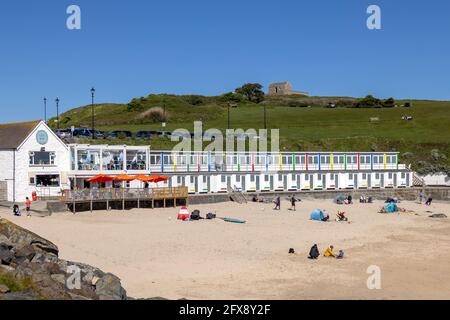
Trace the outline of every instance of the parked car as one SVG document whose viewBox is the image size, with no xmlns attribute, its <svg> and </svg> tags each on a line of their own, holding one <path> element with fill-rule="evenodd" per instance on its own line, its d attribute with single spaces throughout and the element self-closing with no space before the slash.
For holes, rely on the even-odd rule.
<svg viewBox="0 0 450 320">
<path fill-rule="evenodd" d="M 59 129 L 55 131 L 55 134 L 61 139 L 67 138 L 71 137 L 71 130 L 69 129 Z"/>
<path fill-rule="evenodd" d="M 108 134 L 108 137 L 113 138 L 130 138 L 134 135 L 131 134 L 133 133 L 129 131 L 115 130 L 117 131 L 113 131 Z"/>
<path fill-rule="evenodd" d="M 152 135 L 151 131 L 138 131 L 135 136 L 138 139 L 149 139 L 153 136 Z"/>
<path fill-rule="evenodd" d="M 75 128 L 73 132 L 73 137 L 86 137 L 84 138 L 92 137 L 92 131 L 90 129 L 84 128 Z"/>
</svg>

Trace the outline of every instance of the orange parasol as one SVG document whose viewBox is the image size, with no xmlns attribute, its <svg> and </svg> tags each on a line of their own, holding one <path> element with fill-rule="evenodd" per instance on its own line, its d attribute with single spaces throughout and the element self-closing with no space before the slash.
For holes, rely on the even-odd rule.
<svg viewBox="0 0 450 320">
<path fill-rule="evenodd" d="M 100 174 L 88 179 L 86 179 L 87 182 L 94 183 L 103 183 L 112 181 L 113 179 L 112 177 L 102 174 Z"/>
<path fill-rule="evenodd" d="M 118 175 L 114 177 L 113 178 L 114 181 L 127 181 L 127 182 L 131 181 L 136 180 L 137 177 L 135 176 L 130 176 L 125 174 L 121 174 L 119 175 Z"/>
<path fill-rule="evenodd" d="M 150 177 L 153 179 L 150 181 L 156 183 L 169 180 L 169 177 L 167 176 L 163 176 L 157 175 L 159 176 L 154 176 Z"/>
</svg>

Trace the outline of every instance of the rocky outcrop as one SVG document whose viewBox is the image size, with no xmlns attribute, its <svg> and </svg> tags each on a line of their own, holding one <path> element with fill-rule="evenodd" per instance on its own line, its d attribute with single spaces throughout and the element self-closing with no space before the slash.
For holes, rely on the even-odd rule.
<svg viewBox="0 0 450 320">
<path fill-rule="evenodd" d="M 127 299 L 126 291 L 121 285 L 120 279 L 116 276 L 86 264 L 63 260 L 58 258 L 59 251 L 57 246 L 49 241 L 4 219 L 0 219 L 0 299 L 13 300 L 47 299 L 56 300 L 123 300 Z M 9 283 L 15 283 L 15 288 L 9 287 L 1 280 L 7 278 Z"/>
</svg>

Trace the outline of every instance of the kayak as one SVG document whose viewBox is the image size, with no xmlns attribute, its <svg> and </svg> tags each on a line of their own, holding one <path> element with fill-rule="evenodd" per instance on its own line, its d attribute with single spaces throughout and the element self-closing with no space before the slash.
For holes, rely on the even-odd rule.
<svg viewBox="0 0 450 320">
<path fill-rule="evenodd" d="M 222 220 L 226 222 L 236 223 L 240 223 L 242 224 L 247 222 L 245 221 L 236 219 L 226 218 L 222 218 Z"/>
</svg>

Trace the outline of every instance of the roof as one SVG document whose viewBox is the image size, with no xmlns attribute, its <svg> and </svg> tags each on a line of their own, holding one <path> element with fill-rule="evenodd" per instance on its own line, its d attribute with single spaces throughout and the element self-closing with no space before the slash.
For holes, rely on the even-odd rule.
<svg viewBox="0 0 450 320">
<path fill-rule="evenodd" d="M 32 121 L 30 122 L 22 122 L 16 123 L 0 124 L 0 149 L 17 149 L 36 127 L 41 121 Z"/>
<path fill-rule="evenodd" d="M 287 81 L 283 82 L 281 82 L 271 83 L 270 86 L 275 86 L 288 85 L 292 85 Z"/>
</svg>

